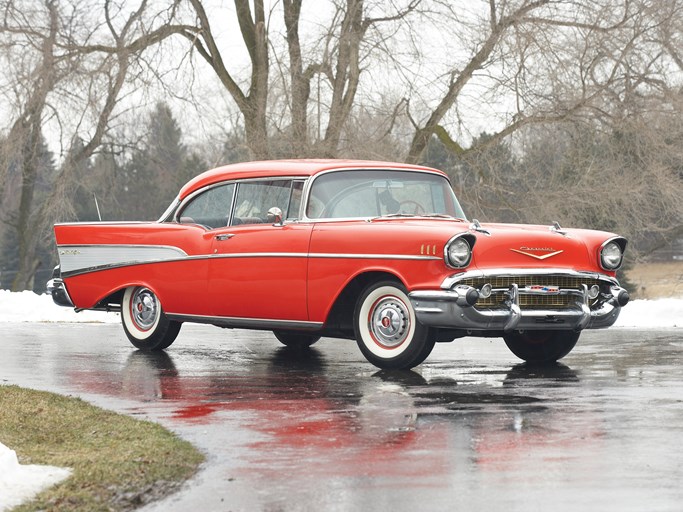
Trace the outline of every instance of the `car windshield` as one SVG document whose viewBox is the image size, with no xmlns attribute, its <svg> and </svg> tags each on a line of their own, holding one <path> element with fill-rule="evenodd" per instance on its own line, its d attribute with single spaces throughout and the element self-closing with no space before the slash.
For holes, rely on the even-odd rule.
<svg viewBox="0 0 683 512">
<path fill-rule="evenodd" d="M 447 179 L 439 174 L 428 172 L 372 169 L 374 170 L 358 170 L 336 171 L 321 175 L 314 180 L 310 191 L 306 212 L 307 217 L 312 219 L 329 218 L 368 218 L 384 216 L 445 216 L 466 219 Z"/>
</svg>

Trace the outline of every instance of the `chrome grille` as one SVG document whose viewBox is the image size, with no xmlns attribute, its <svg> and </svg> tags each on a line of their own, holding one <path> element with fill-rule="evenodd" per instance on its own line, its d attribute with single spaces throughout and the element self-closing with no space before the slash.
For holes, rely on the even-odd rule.
<svg viewBox="0 0 683 512">
<path fill-rule="evenodd" d="M 478 289 L 488 282 L 494 289 L 499 288 L 509 289 L 512 284 L 516 284 L 521 288 L 534 285 L 545 286 L 554 286 L 564 289 L 573 289 L 580 290 L 583 283 L 589 287 L 600 283 L 598 279 L 583 277 L 542 275 L 536 276 L 530 275 L 522 276 L 505 276 L 470 278 L 463 279 L 457 283 L 468 285 Z M 573 307 L 576 302 L 576 297 L 565 295 L 535 295 L 519 294 L 520 309 L 532 309 L 548 307 L 557 308 L 564 308 Z M 504 292 L 494 293 L 486 299 L 480 298 L 475 307 L 487 307 L 492 308 L 501 307 L 507 298 Z"/>
</svg>

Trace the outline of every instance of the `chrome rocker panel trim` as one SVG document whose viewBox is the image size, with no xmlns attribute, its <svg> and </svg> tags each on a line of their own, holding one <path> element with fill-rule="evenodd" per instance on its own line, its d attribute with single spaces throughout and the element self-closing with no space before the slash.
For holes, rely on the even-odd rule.
<svg viewBox="0 0 683 512">
<path fill-rule="evenodd" d="M 170 313 L 166 314 L 169 319 L 182 322 L 201 323 L 210 324 L 222 327 L 233 328 L 268 330 L 278 329 L 291 330 L 314 331 L 320 330 L 323 326 L 322 322 L 299 321 L 255 318 L 233 317 L 210 316 Z"/>
<path fill-rule="evenodd" d="M 408 294 L 419 322 L 431 327 L 477 331 L 498 331 L 509 332 L 513 330 L 575 330 L 606 328 L 614 324 L 618 318 L 621 308 L 620 301 L 624 306 L 628 301 L 628 293 L 616 284 L 616 280 L 607 276 L 599 276 L 610 284 L 610 292 L 601 294 L 601 298 L 591 310 L 587 286 L 583 284 L 581 289 L 559 289 L 555 294 L 576 296 L 576 301 L 574 307 L 559 309 L 548 308 L 540 309 L 521 309 L 519 303 L 519 295 L 539 295 L 538 291 L 529 290 L 513 284 L 505 292 L 508 298 L 503 308 L 475 308 L 479 293 L 477 289 L 466 285 L 453 284 L 451 289 L 443 290 L 416 291 Z M 585 277 L 587 273 L 579 273 L 571 271 L 554 272 L 554 275 L 580 275 Z M 482 277 L 482 272 L 468 273 L 468 277 Z M 522 275 L 539 274 L 528 270 Z M 495 275 L 509 275 L 509 270 Z"/>
</svg>

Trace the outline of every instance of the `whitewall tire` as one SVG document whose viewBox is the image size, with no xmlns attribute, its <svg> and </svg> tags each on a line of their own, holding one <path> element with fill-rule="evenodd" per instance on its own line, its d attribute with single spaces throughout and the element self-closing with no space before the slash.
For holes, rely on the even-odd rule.
<svg viewBox="0 0 683 512">
<path fill-rule="evenodd" d="M 124 331 L 129 340 L 136 348 L 146 351 L 162 350 L 171 345 L 176 338 L 180 329 L 181 323 L 169 320 L 164 313 L 159 300 L 151 289 L 144 287 L 130 287 L 125 290 L 121 305 L 121 315 Z"/>
<path fill-rule="evenodd" d="M 357 343 L 365 357 L 374 365 L 384 369 L 407 369 L 419 365 L 430 353 L 434 346 L 435 336 L 431 330 L 418 322 L 404 286 L 396 281 L 384 281 L 370 284 L 361 294 L 358 299 L 354 313 L 354 327 Z"/>
</svg>

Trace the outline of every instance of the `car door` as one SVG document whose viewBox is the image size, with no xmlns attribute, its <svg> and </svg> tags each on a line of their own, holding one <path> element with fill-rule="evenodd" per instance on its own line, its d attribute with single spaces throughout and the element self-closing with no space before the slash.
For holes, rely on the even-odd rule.
<svg viewBox="0 0 683 512">
<path fill-rule="evenodd" d="M 304 180 L 288 179 L 243 180 L 238 183 L 229 227 L 213 230 L 212 255 L 209 268 L 208 297 L 213 316 L 241 319 L 261 319 L 266 327 L 269 320 L 304 321 L 308 319 L 306 296 L 307 255 L 311 232 L 311 224 L 300 224 L 295 221 L 299 214 L 301 192 Z M 282 213 L 282 222 L 267 212 L 277 207 Z"/>
<path fill-rule="evenodd" d="M 165 308 L 168 313 L 203 317 L 211 315 L 207 298 L 209 267 L 213 249 L 213 231 L 227 225 L 229 221 L 236 186 L 234 182 L 213 184 L 200 190 L 187 199 L 174 219 L 180 226 L 168 224 L 169 228 L 166 238 L 170 246 L 177 246 L 189 256 L 176 262 L 168 263 L 159 269 L 164 271 L 159 277 L 159 292 L 163 295 Z"/>
</svg>

